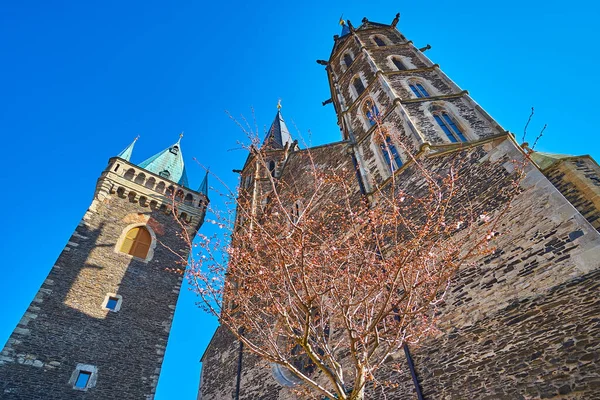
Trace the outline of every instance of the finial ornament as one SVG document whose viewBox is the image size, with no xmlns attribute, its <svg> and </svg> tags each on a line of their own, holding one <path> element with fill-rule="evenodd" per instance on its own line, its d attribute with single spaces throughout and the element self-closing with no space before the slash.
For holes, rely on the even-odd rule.
<svg viewBox="0 0 600 400">
<path fill-rule="evenodd" d="M 280 110 L 282 106 L 281 105 L 281 99 L 278 99 L 277 109 Z"/>
<path fill-rule="evenodd" d="M 344 26 L 345 24 L 345 22 L 343 18 L 343 13 L 340 17 L 339 21 L 339 25 Z"/>
<path fill-rule="evenodd" d="M 177 143 L 181 143 L 180 142 L 184 135 L 184 132 L 182 131 L 179 136 L 179 138 L 177 142 Z"/>
</svg>

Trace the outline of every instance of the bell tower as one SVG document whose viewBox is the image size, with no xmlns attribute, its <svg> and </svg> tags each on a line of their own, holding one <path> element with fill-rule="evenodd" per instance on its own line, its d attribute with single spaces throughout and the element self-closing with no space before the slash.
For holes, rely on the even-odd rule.
<svg viewBox="0 0 600 400">
<path fill-rule="evenodd" d="M 182 280 L 182 274 L 189 251 L 179 235 L 184 228 L 193 236 L 203 222 L 208 201 L 206 176 L 198 190 L 190 190 L 181 150 L 180 140 L 137 166 L 130 161 L 135 141 L 117 156 L 110 159 L 106 168 L 99 177 L 92 202 L 33 300 L 0 354 L 0 399 L 153 399 Z"/>
</svg>

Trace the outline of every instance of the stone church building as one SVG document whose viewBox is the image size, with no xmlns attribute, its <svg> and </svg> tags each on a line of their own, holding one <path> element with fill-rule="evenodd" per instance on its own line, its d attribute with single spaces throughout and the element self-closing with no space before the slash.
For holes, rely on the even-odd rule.
<svg viewBox="0 0 600 400">
<path fill-rule="evenodd" d="M 398 15 L 389 25 L 363 20 L 359 27 L 343 24 L 342 35 L 336 36 L 329 60 L 318 60 L 327 73 L 333 103 L 341 133 L 341 141 L 308 149 L 298 147 L 279 110 L 261 148 L 268 157 L 268 172 L 262 170 L 250 156 L 241 172 L 241 189 L 257 191 L 257 203 L 264 191 L 264 171 L 279 179 L 302 178 L 304 154 L 308 151 L 318 165 L 355 171 L 355 192 L 370 199 L 376 188 L 391 184 L 392 175 L 401 186 L 411 160 L 407 152 L 431 158 L 440 169 L 455 152 L 467 152 L 481 176 L 488 178 L 487 185 L 473 186 L 473 193 L 494 199 L 494 183 L 511 167 L 507 164 L 488 164 L 483 160 L 520 159 L 530 152 L 521 189 L 507 215 L 516 225 L 496 241 L 500 250 L 459 271 L 447 296 L 439 324 L 440 334 L 397 358 L 407 373 L 388 377 L 398 384 L 386 394 L 369 390 L 367 399 L 600 399 L 600 166 L 588 156 L 569 156 L 531 152 L 502 127 L 447 75 L 396 29 Z M 177 199 L 176 216 L 193 235 L 201 226 L 208 202 L 207 179 L 194 191 L 187 180 L 180 141 L 137 165 L 129 162 L 134 143 L 110 161 L 98 179 L 93 201 L 0 354 L 0 399 L 14 400 L 27 399 L 153 399 L 182 278 L 170 270 L 187 258 L 173 211 L 172 195 Z M 199 398 L 205 400 L 294 399 L 291 389 L 299 383 L 283 369 L 270 366 L 245 351 L 224 327 L 218 328 L 203 356 Z M 374 115 L 394 134 L 382 142 L 375 138 Z"/>
<path fill-rule="evenodd" d="M 514 136 L 503 128 L 432 61 L 397 30 L 398 15 L 390 25 L 363 20 L 359 27 L 343 24 L 342 35 L 336 36 L 329 60 L 316 61 L 325 66 L 332 97 L 323 104 L 333 103 L 342 137 L 339 142 L 307 149 L 298 148 L 279 110 L 262 146 L 266 166 L 250 156 L 241 172 L 241 190 L 254 191 L 255 204 L 270 190 L 269 173 L 281 182 L 301 182 L 307 169 L 305 153 L 310 152 L 312 162 L 327 170 L 356 170 L 355 191 L 368 198 L 393 181 L 407 192 L 408 151 L 431 159 L 435 168 L 441 168 L 459 151 L 474 159 L 475 176 L 486 177 L 471 188 L 474 197 L 494 203 L 497 190 L 493 186 L 511 167 L 512 163 L 496 164 L 485 160 L 518 160 L 529 154 L 521 189 L 505 218 L 515 225 L 497 240 L 498 250 L 475 265 L 460 269 L 447 296 L 440 318 L 438 335 L 396 357 L 407 373 L 386 376 L 398 386 L 385 392 L 367 389 L 366 399 L 600 399 L 600 233 L 600 167 L 588 156 L 575 157 L 534 152 L 516 142 Z M 222 326 L 218 328 L 203 356 L 199 400 L 245 399 L 294 399 L 291 388 L 301 383 L 288 370 L 262 361 L 248 352 Z M 376 137 L 375 115 L 390 135 L 383 141 Z"/>
</svg>

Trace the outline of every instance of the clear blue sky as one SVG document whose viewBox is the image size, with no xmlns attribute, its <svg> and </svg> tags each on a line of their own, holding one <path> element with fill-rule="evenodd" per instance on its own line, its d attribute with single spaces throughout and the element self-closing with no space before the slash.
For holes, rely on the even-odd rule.
<svg viewBox="0 0 600 400">
<path fill-rule="evenodd" d="M 117 155 L 137 134 L 141 135 L 131 161 L 139 162 L 176 141 L 180 131 L 185 131 L 182 148 L 192 186 L 199 185 L 203 171 L 192 162 L 193 156 L 227 181 L 236 182 L 231 170 L 242 166 L 247 154 L 236 149 L 244 136 L 223 111 L 251 116 L 253 106 L 260 131 L 272 122 L 278 97 L 282 99 L 283 114 L 291 129 L 307 137 L 310 129 L 313 145 L 341 139 L 332 106 L 320 106 L 330 96 L 325 71 L 315 60 L 328 58 L 341 14 L 358 25 L 364 15 L 373 21 L 390 23 L 396 12 L 402 12 L 398 28 L 420 48 L 428 43 L 434 47 L 426 54 L 507 129 L 520 135 L 532 105 L 538 112 L 531 126 L 531 137 L 547 122 L 548 128 L 538 150 L 571 154 L 590 154 L 600 160 L 597 125 L 599 82 L 596 71 L 599 61 L 598 7 L 595 2 L 521 1 L 400 2 L 364 1 L 243 2 L 145 1 L 23 1 L 0 1 L 0 133 L 3 140 L 0 208 L 3 212 L 2 259 L 0 274 L 0 293 L 4 294 L 0 314 L 0 347 L 5 343 L 91 201 L 96 180 L 111 156 Z M 215 329 L 215 321 L 194 306 L 194 296 L 184 290 L 179 302 L 156 399 L 196 399 L 201 354 Z"/>
</svg>

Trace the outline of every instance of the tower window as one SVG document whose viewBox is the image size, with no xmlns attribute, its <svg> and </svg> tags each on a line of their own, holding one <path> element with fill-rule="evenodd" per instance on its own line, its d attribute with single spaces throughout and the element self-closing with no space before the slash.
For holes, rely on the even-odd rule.
<svg viewBox="0 0 600 400">
<path fill-rule="evenodd" d="M 371 126 L 375 125 L 376 121 L 376 119 L 379 115 L 379 111 L 377 107 L 374 102 L 370 99 L 368 99 L 364 104 L 363 108 L 363 112 L 367 120 Z"/>
<path fill-rule="evenodd" d="M 276 165 L 275 161 L 271 160 L 269 163 L 269 171 L 272 177 L 275 177 Z"/>
<path fill-rule="evenodd" d="M 406 67 L 398 57 L 392 57 L 392 59 L 391 59 L 398 71 L 402 71 L 407 69 Z"/>
<path fill-rule="evenodd" d="M 375 36 L 373 39 L 373 40 L 377 46 L 382 47 L 386 45 L 383 39 L 379 36 Z"/>
<path fill-rule="evenodd" d="M 176 155 L 180 154 L 179 153 L 179 148 L 178 146 L 174 146 L 172 147 L 171 147 L 169 151 L 173 154 Z"/>
<path fill-rule="evenodd" d="M 346 67 L 350 67 L 353 62 L 353 59 L 351 55 L 347 53 L 345 55 L 344 53 L 343 59 L 346 66 Z"/>
<path fill-rule="evenodd" d="M 96 366 L 85 364 L 78 363 L 68 382 L 75 390 L 86 391 L 96 385 L 98 371 Z"/>
<path fill-rule="evenodd" d="M 429 97 L 429 94 L 422 84 L 418 83 L 411 83 L 409 86 L 412 91 L 417 97 L 418 98 Z"/>
<path fill-rule="evenodd" d="M 144 259 L 146 258 L 152 242 L 151 236 L 148 230 L 145 227 L 141 226 L 133 228 L 127 232 L 125 239 L 124 239 L 120 249 L 121 252 L 140 258 Z"/>
<path fill-rule="evenodd" d="M 359 78 L 361 77 L 356 77 L 353 81 L 353 86 L 356 91 L 357 95 L 357 97 L 361 95 L 364 92 L 365 88 L 361 79 Z"/>
<path fill-rule="evenodd" d="M 115 293 L 108 293 L 105 298 L 102 305 L 102 308 L 113 312 L 117 312 L 120 310 L 122 302 L 122 296 L 114 294 Z"/>
<path fill-rule="evenodd" d="M 465 142 L 467 140 L 463 133 L 453 120 L 447 113 L 443 112 L 444 113 L 435 114 L 434 118 L 438 124 L 442 129 L 448 138 L 452 143 L 461 142 Z"/>
<path fill-rule="evenodd" d="M 392 172 L 398 169 L 403 165 L 399 154 L 396 147 L 389 136 L 385 136 L 385 143 L 381 143 L 380 146 L 386 163 Z"/>
<path fill-rule="evenodd" d="M 168 179 L 170 176 L 170 172 L 168 170 L 164 170 L 159 173 L 160 176 Z"/>
<path fill-rule="evenodd" d="M 79 372 L 75 385 L 76 388 L 82 389 L 86 388 L 92 375 L 91 372 L 85 371 L 79 371 Z"/>
</svg>

